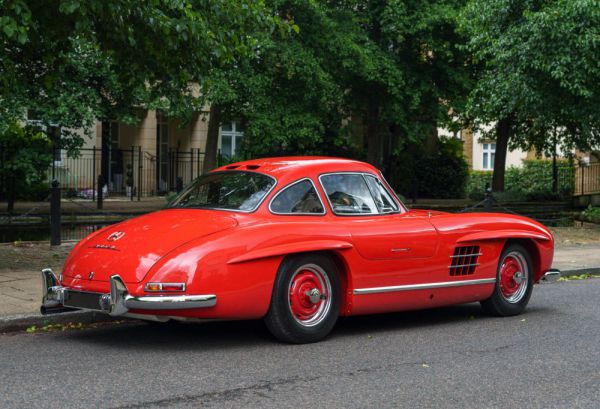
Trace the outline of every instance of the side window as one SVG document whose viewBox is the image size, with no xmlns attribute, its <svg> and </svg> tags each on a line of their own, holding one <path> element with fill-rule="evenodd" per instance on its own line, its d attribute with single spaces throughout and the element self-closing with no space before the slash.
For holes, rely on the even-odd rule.
<svg viewBox="0 0 600 409">
<path fill-rule="evenodd" d="M 365 179 L 370 189 L 376 204 L 380 213 L 389 213 L 398 211 L 398 206 L 392 198 L 379 179 L 373 176 L 365 175 Z"/>
<path fill-rule="evenodd" d="M 325 210 L 316 190 L 314 186 L 310 180 L 305 179 L 295 183 L 281 190 L 272 200 L 269 207 L 272 212 L 278 214 L 324 214 Z"/>
<path fill-rule="evenodd" d="M 345 174 L 341 173 L 337 174 L 322 175 L 320 178 L 321 182 L 330 202 L 333 211 L 337 214 L 377 214 L 378 211 L 365 180 L 361 174 Z"/>
</svg>

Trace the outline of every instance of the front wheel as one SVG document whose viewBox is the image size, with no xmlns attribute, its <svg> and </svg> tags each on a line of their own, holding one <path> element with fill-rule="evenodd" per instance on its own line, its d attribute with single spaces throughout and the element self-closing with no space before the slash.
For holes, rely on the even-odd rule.
<svg viewBox="0 0 600 409">
<path fill-rule="evenodd" d="M 271 333 L 278 339 L 284 342 L 297 343 L 307 343 L 319 341 L 329 334 L 336 322 L 339 314 L 341 302 L 341 287 L 338 271 L 334 262 L 327 256 L 320 254 L 307 254 L 286 259 L 281 265 L 275 281 L 269 310 L 265 318 L 265 322 Z"/>
<path fill-rule="evenodd" d="M 492 296 L 488 299 L 481 302 L 483 308 L 488 314 L 499 316 L 506 316 L 517 315 L 523 312 L 528 303 L 533 287 L 533 272 L 531 258 L 528 252 L 523 246 L 516 244 L 506 246 L 501 255 L 499 261 L 496 284 Z"/>
</svg>

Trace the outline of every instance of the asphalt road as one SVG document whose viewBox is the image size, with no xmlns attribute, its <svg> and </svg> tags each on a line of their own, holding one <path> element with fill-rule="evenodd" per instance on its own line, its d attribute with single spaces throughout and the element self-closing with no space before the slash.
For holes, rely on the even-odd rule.
<svg viewBox="0 0 600 409">
<path fill-rule="evenodd" d="M 376 407 L 436 408 L 443 407 L 472 408 L 600 408 L 600 279 L 537 285 L 525 315 L 508 318 L 484 317 L 477 303 L 428 311 L 348 318 L 339 322 L 331 337 L 318 344 L 295 346 L 275 343 L 260 322 L 235 322 L 170 326 L 160 326 L 136 323 L 76 331 L 0 335 L 0 407 L 65 407 L 148 408 L 176 407 L 263 408 L 353 408 Z"/>
</svg>

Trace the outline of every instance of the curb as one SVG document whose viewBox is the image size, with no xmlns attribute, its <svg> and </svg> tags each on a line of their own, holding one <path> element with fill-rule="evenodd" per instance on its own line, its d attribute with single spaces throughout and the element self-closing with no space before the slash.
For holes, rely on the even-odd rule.
<svg viewBox="0 0 600 409">
<path fill-rule="evenodd" d="M 592 267 L 588 268 L 584 268 L 569 270 L 561 271 L 561 277 L 566 277 L 575 276 L 583 274 L 600 274 L 600 267 Z"/>
<path fill-rule="evenodd" d="M 5 316 L 0 318 L 0 333 L 5 333 L 23 331 L 32 326 L 42 326 L 52 324 L 60 324 L 77 323 L 88 324 L 105 322 L 129 320 L 129 318 L 117 317 L 112 317 L 107 314 L 93 311 L 76 311 L 59 314 L 44 316 L 40 314 Z"/>
</svg>

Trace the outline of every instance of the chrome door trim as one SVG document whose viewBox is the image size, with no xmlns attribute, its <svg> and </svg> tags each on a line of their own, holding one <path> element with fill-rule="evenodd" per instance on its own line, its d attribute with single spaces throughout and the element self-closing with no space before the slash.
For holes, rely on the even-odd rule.
<svg viewBox="0 0 600 409">
<path fill-rule="evenodd" d="M 404 285 L 384 287 L 375 287 L 354 289 L 353 294 L 359 295 L 404 291 L 423 290 L 428 289 L 445 288 L 465 286 L 487 284 L 493 284 L 496 282 L 496 278 L 487 278 L 485 279 L 480 279 L 456 281 L 440 282 Z"/>
</svg>

